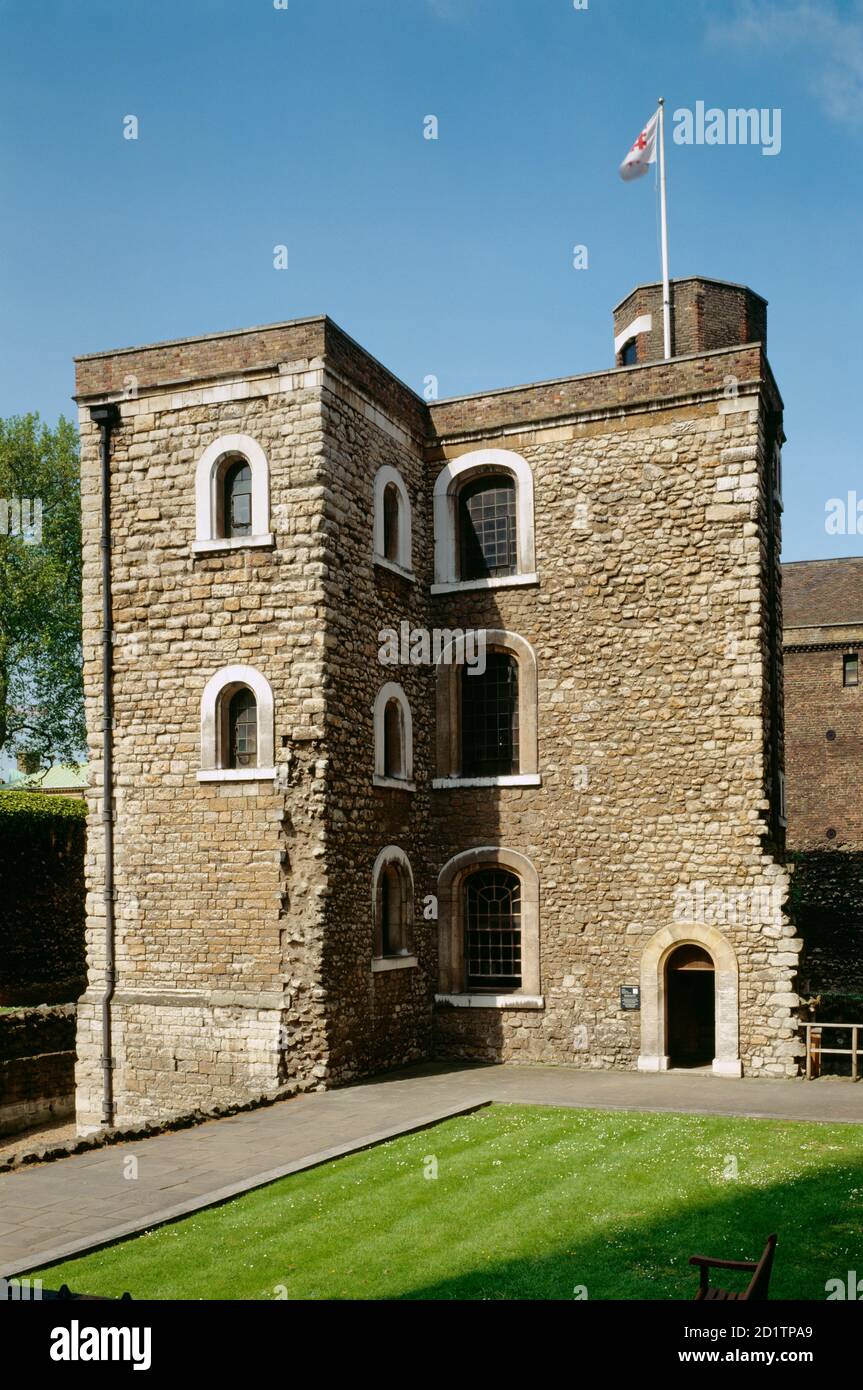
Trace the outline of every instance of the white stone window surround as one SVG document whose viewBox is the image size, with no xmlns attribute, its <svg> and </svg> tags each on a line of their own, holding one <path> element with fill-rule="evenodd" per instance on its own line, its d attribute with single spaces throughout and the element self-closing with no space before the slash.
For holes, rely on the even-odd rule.
<svg viewBox="0 0 863 1390">
<path fill-rule="evenodd" d="M 646 314 L 638 317 L 634 320 L 615 337 L 614 344 L 615 358 L 631 340 L 640 335 L 652 331 L 652 314 Z"/>
<path fill-rule="evenodd" d="M 381 928 L 379 917 L 378 888 L 381 873 L 385 866 L 398 865 L 407 889 L 405 912 L 405 922 L 411 946 L 413 946 L 414 924 L 414 881 L 410 862 L 405 852 L 397 845 L 388 845 L 381 850 L 376 859 L 372 871 L 371 894 L 372 916 L 374 935 L 374 950 L 378 951 Z M 371 963 L 371 972 L 376 973 L 418 966 L 418 958 L 412 949 L 408 952 L 395 955 L 374 954 Z"/>
<path fill-rule="evenodd" d="M 438 877 L 439 947 L 439 990 L 435 1002 L 463 1007 L 508 1009 L 545 1007 L 541 989 L 540 952 L 539 877 L 531 860 L 522 853 L 500 846 L 482 846 L 456 854 L 443 867 Z M 521 886 L 521 940 L 522 984 L 519 990 L 486 994 L 464 988 L 465 972 L 464 949 L 464 883 L 472 871 L 484 867 L 506 868 L 518 876 Z"/>
<path fill-rule="evenodd" d="M 374 734 L 374 762 L 373 785 L 412 792 L 416 789 L 413 777 L 413 749 L 412 716 L 409 700 L 402 686 L 395 682 L 388 682 L 381 686 L 376 697 L 373 712 Z M 405 776 L 396 778 L 385 772 L 386 760 L 385 717 L 387 707 L 393 700 L 399 705 L 401 715 L 402 761 Z"/>
<path fill-rule="evenodd" d="M 489 448 L 474 450 L 448 461 L 436 479 L 433 497 L 435 543 L 435 574 L 431 594 L 530 585 L 540 582 L 536 569 L 534 533 L 534 487 L 532 470 L 524 457 L 509 450 Z M 458 550 L 458 498 L 460 490 L 465 484 L 483 473 L 504 473 L 514 477 L 516 492 L 517 569 L 516 575 L 467 580 L 460 580 Z"/>
<path fill-rule="evenodd" d="M 274 537 L 270 530 L 269 469 L 267 458 L 261 446 L 252 437 L 242 434 L 222 435 L 208 446 L 197 463 L 195 480 L 196 536 L 192 549 L 194 554 L 273 546 Z M 251 536 L 229 537 L 219 536 L 219 491 L 222 479 L 222 463 L 226 458 L 240 456 L 248 462 L 252 476 L 252 532 Z"/>
<path fill-rule="evenodd" d="M 220 669 L 206 682 L 201 701 L 201 767 L 197 774 L 198 782 L 268 781 L 276 778 L 274 750 L 274 701 L 271 687 L 265 677 L 253 667 L 245 665 L 232 665 Z M 223 765 L 226 761 L 224 718 L 227 699 L 242 687 L 250 688 L 256 699 L 258 766 L 245 768 L 230 768 Z"/>
<path fill-rule="evenodd" d="M 415 577 L 412 564 L 412 524 L 410 500 L 404 480 L 400 472 L 393 465 L 383 465 L 376 473 L 373 485 L 373 559 L 374 563 L 413 581 Z M 394 562 L 385 555 L 385 529 L 384 496 L 388 485 L 394 485 L 399 497 L 398 517 L 398 537 L 397 558 Z"/>
<path fill-rule="evenodd" d="M 462 666 L 446 659 L 455 641 L 442 650 L 436 673 L 436 763 L 439 775 L 432 780 L 432 788 L 442 790 L 469 787 L 537 787 L 541 785 L 538 755 L 538 682 L 536 656 L 530 643 L 516 633 L 506 630 L 483 629 L 487 651 L 504 650 L 515 656 L 518 664 L 519 748 L 519 773 L 493 776 L 461 776 L 460 682 Z"/>
</svg>

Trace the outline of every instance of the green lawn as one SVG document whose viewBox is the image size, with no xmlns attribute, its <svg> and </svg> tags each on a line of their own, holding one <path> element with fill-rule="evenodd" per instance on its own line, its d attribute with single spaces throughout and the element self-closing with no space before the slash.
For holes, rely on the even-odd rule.
<svg viewBox="0 0 863 1390">
<path fill-rule="evenodd" d="M 287 1179 L 94 1254 L 38 1272 L 48 1288 L 67 1282 L 75 1291 L 160 1299 L 571 1299 L 576 1286 L 585 1286 L 590 1299 L 692 1298 L 698 1278 L 686 1261 L 693 1252 L 739 1259 L 757 1257 L 769 1232 L 780 1233 L 771 1294 L 777 1298 L 824 1299 L 826 1280 L 863 1267 L 863 1126 L 817 1124 L 498 1105 Z"/>
</svg>

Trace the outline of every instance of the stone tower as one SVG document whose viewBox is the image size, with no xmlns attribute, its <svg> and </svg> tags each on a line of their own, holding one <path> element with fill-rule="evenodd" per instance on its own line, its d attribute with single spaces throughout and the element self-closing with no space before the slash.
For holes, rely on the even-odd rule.
<svg viewBox="0 0 863 1390">
<path fill-rule="evenodd" d="M 115 1116 L 120 1123 L 273 1092 L 283 1085 L 322 1086 L 430 1055 L 554 1061 L 589 1067 L 661 1068 L 700 1049 L 718 1074 L 794 1074 L 797 938 L 783 911 L 781 660 L 777 625 L 782 405 L 761 341 L 750 340 L 756 310 L 679 350 L 677 358 L 426 404 L 325 317 L 78 358 L 85 538 L 85 676 L 93 771 L 88 861 L 90 982 L 79 1008 L 78 1116 L 82 1127 L 100 1122 L 105 1081 L 102 1022 L 109 1010 Z M 116 403 L 108 444 L 113 817 L 103 821 L 102 468 L 99 407 Z M 481 639 L 485 672 L 468 670 L 458 632 Z M 113 930 L 106 932 L 105 847 L 113 848 Z M 113 988 L 104 983 L 109 934 L 117 957 Z M 620 316 L 651 313 L 639 299 Z"/>
</svg>

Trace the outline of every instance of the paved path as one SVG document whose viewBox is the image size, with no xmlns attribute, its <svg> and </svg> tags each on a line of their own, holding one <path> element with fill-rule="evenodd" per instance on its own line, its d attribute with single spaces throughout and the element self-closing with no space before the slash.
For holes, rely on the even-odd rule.
<svg viewBox="0 0 863 1390">
<path fill-rule="evenodd" d="M 550 1066 L 424 1064 L 339 1090 L 310 1094 L 192 1128 L 104 1148 L 0 1176 L 0 1277 L 22 1273 L 183 1215 L 288 1174 L 493 1101 L 502 1101 L 622 1110 L 670 1111 L 805 1120 L 863 1123 L 863 1085 L 831 1080 L 725 1080 L 702 1074 L 589 1072 Z M 123 1177 L 127 1157 L 138 1158 L 138 1178 L 133 1181 Z"/>
</svg>

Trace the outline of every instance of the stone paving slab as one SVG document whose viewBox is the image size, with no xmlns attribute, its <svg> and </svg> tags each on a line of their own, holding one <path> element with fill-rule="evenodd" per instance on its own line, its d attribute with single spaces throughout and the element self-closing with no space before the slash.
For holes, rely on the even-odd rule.
<svg viewBox="0 0 863 1390">
<path fill-rule="evenodd" d="M 863 1086 L 836 1080 L 719 1079 L 705 1074 L 590 1072 L 555 1066 L 424 1064 L 374 1078 L 343 1089 L 305 1095 L 196 1127 L 105 1148 L 0 1175 L 0 1277 L 11 1277 L 189 1214 L 279 1178 L 494 1102 L 506 1102 L 654 1112 L 675 1112 L 863 1124 Z M 136 1180 L 123 1176 L 128 1157 L 139 1160 Z"/>
</svg>

